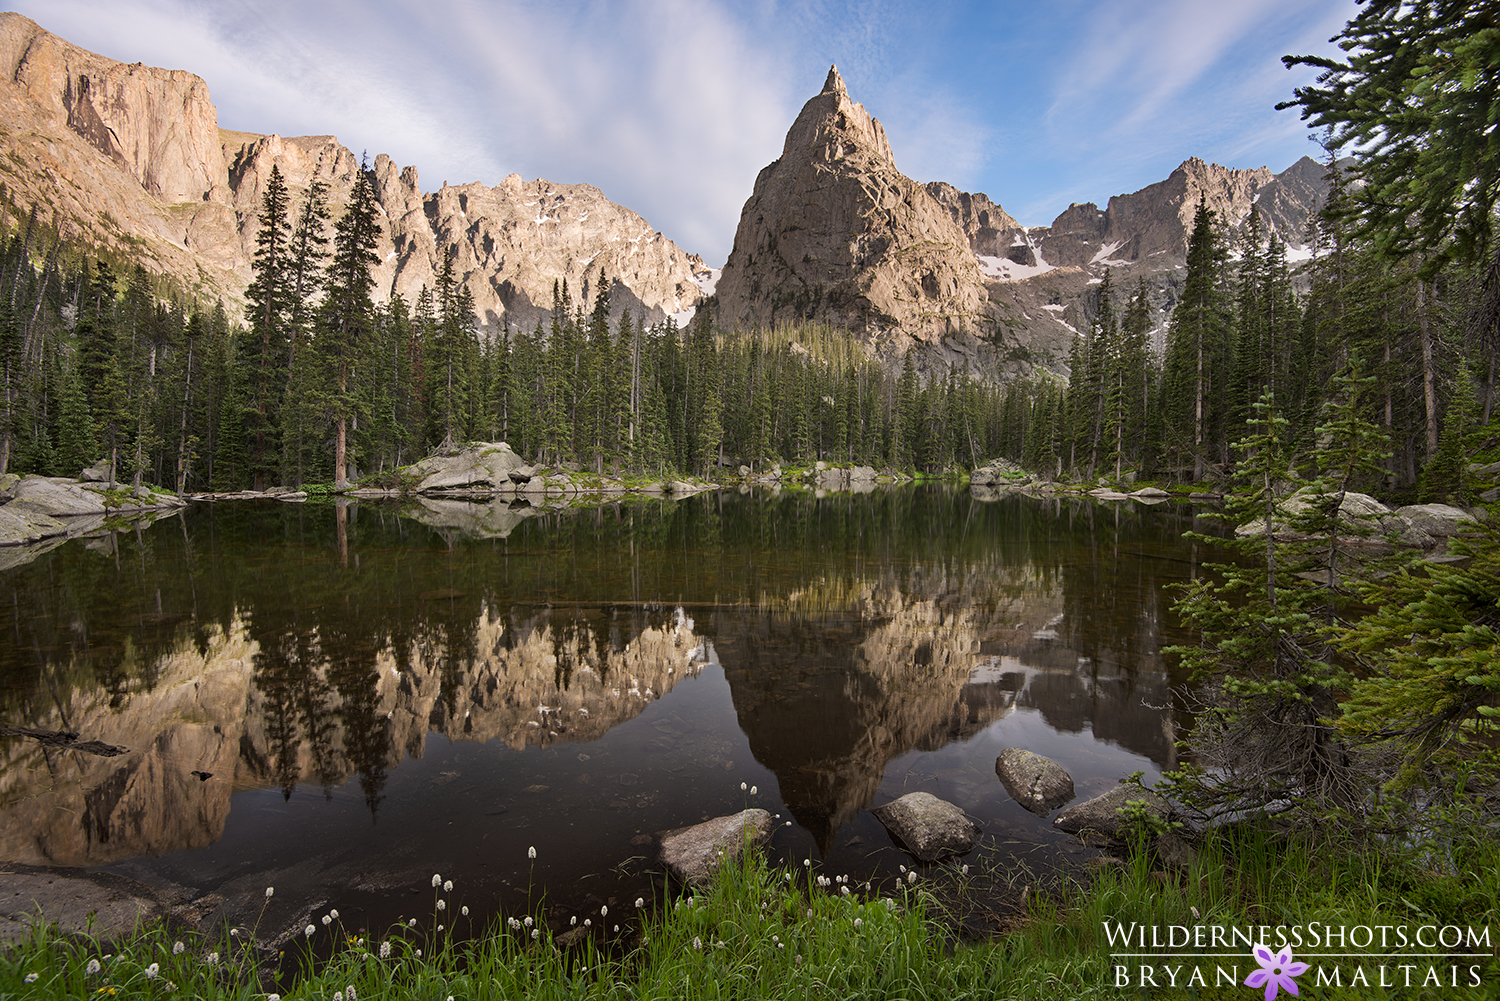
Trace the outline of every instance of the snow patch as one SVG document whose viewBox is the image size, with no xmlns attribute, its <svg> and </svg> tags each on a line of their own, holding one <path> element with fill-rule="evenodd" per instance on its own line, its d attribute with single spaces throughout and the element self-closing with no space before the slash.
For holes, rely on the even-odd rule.
<svg viewBox="0 0 1500 1001">
<path fill-rule="evenodd" d="M 981 271 L 988 278 L 1004 281 L 1025 281 L 1056 269 L 1037 253 L 1037 265 L 1028 265 L 1018 264 L 1006 258 L 986 255 L 975 255 Z"/>
<path fill-rule="evenodd" d="M 1106 259 L 1122 246 L 1123 241 L 1115 241 L 1102 246 L 1100 250 L 1096 252 L 1089 262 L 1090 264 L 1101 263 L 1109 263 Z"/>
<path fill-rule="evenodd" d="M 1085 283 L 1089 285 L 1098 284 L 1102 284 L 1104 279 L 1095 277 L 1090 279 Z"/>
<path fill-rule="evenodd" d="M 1041 307 L 1042 309 L 1060 314 L 1066 311 L 1067 307 L 1061 304 L 1048 304 Z"/>
<path fill-rule="evenodd" d="M 717 283 L 722 274 L 722 268 L 718 269 L 709 268 L 707 272 L 698 272 L 693 275 L 693 280 L 704 296 L 714 295 Z"/>
<path fill-rule="evenodd" d="M 1317 256 L 1316 251 L 1310 246 L 1299 246 L 1297 247 L 1287 247 L 1285 257 L 1287 263 L 1299 263 L 1311 260 Z"/>
</svg>

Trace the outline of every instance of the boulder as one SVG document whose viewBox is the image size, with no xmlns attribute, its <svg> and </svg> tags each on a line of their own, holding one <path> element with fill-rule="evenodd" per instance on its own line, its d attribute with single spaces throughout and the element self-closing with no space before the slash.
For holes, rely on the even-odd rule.
<svg viewBox="0 0 1500 1001">
<path fill-rule="evenodd" d="M 1436 538 L 1445 538 L 1457 535 L 1477 524 L 1475 519 L 1467 512 L 1459 508 L 1444 504 L 1421 504 L 1404 506 L 1396 510 L 1395 514 L 1406 521 L 1414 530 Z"/>
<path fill-rule="evenodd" d="M 705 886 L 723 863 L 736 859 L 748 848 L 760 848 L 769 842 L 773 827 L 771 815 L 763 809 L 747 809 L 738 813 L 713 819 L 699 824 L 661 833 L 660 860 L 680 882 L 695 886 Z"/>
<path fill-rule="evenodd" d="M 997 774 L 1009 794 L 1027 810 L 1039 816 L 1045 816 L 1054 809 L 1070 801 L 1075 795 L 1073 780 L 1067 771 L 1050 759 L 1021 748 L 1006 748 L 997 757 L 995 766 Z"/>
<path fill-rule="evenodd" d="M 1122 842 L 1126 838 L 1125 822 L 1118 811 L 1130 802 L 1141 801 L 1150 813 L 1165 820 L 1170 816 L 1171 806 L 1161 795 L 1131 783 L 1122 782 L 1101 795 L 1067 808 L 1054 819 L 1054 826 L 1065 832 L 1079 834 L 1088 832 Z"/>
<path fill-rule="evenodd" d="M 975 846 L 982 830 L 957 806 L 925 792 L 913 792 L 872 811 L 897 841 L 921 861 L 932 861 L 946 856 L 966 853 Z"/>
<path fill-rule="evenodd" d="M 523 484 L 529 481 L 538 473 L 534 466 L 527 464 L 523 464 L 510 470 L 509 477 L 512 483 L 517 484 Z"/>
<path fill-rule="evenodd" d="M 105 456 L 96 463 L 81 470 L 79 477 L 80 481 L 107 483 L 114 479 L 111 468 L 111 463 L 109 457 Z"/>
<path fill-rule="evenodd" d="M 504 442 L 496 443 L 479 442 L 468 445 L 452 456 L 433 455 L 409 467 L 408 474 L 418 479 L 415 490 L 419 493 L 438 492 L 448 490 L 472 490 L 485 487 L 493 489 L 512 481 L 512 472 L 525 464 Z"/>
<path fill-rule="evenodd" d="M 104 514 L 105 506 L 101 499 L 92 492 L 84 489 L 79 482 L 63 478 L 52 478 L 36 476 L 27 476 L 17 483 L 14 489 L 15 499 L 7 505 L 7 509 L 15 508 L 15 513 L 27 511 L 53 517 Z"/>
<path fill-rule="evenodd" d="M 1170 497 L 1169 492 L 1160 488 L 1152 486 L 1148 486 L 1132 492 L 1129 496 L 1139 499 L 1166 499 Z"/>
<path fill-rule="evenodd" d="M 849 469 L 847 475 L 851 483 L 875 482 L 878 473 L 872 467 L 864 466 L 854 466 Z"/>
<path fill-rule="evenodd" d="M 45 514 L 24 508 L 13 510 L 15 504 L 8 504 L 0 508 L 0 546 L 10 546 L 25 545 L 56 536 L 66 535 L 69 527 L 62 522 Z"/>
<path fill-rule="evenodd" d="M 1117 501 L 1129 499 L 1129 495 L 1109 487 L 1098 487 L 1087 492 L 1091 497 L 1101 500 Z"/>
</svg>

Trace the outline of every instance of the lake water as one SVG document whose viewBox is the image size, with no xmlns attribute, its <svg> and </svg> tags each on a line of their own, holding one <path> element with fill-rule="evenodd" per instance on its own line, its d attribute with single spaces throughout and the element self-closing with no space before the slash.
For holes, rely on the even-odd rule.
<svg viewBox="0 0 1500 1001">
<path fill-rule="evenodd" d="M 203 503 L 149 527 L 75 540 L 0 574 L 0 691 L 6 724 L 63 729 L 130 749 L 116 758 L 43 748 L 30 739 L 0 741 L 0 857 L 12 861 L 107 868 L 172 890 L 204 916 L 254 924 L 268 884 L 277 886 L 260 931 L 292 928 L 335 906 L 347 927 L 380 929 L 398 917 L 431 913 L 430 874 L 441 871 L 477 923 L 542 902 L 555 928 L 607 904 L 616 917 L 660 885 L 653 835 L 756 804 L 781 815 L 771 854 L 863 880 L 885 880 L 912 862 L 868 811 L 909 791 L 925 790 L 961 806 L 984 827 L 984 840 L 964 862 L 1044 867 L 1082 858 L 1086 850 L 1011 800 L 993 771 L 998 751 L 1015 745 L 1049 756 L 1071 771 L 1081 800 L 1139 769 L 1151 780 L 1173 765 L 1182 717 L 1162 647 L 1190 639 L 1176 627 L 1166 586 L 1194 574 L 1202 547 L 1180 538 L 1195 522 L 1190 507 L 1010 496 L 984 502 L 961 488 L 918 485 L 859 494 L 716 492 L 681 500 L 639 499 L 563 511 L 466 504 Z"/>
</svg>

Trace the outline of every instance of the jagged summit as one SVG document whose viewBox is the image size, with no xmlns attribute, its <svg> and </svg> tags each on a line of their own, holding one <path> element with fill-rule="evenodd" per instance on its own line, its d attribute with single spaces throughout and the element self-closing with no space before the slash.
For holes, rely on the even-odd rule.
<svg viewBox="0 0 1500 1001">
<path fill-rule="evenodd" d="M 314 179 L 328 184 L 331 203 L 337 212 L 352 187 L 360 161 L 332 136 L 285 137 L 222 129 L 205 81 L 192 73 L 121 62 L 83 50 L 16 13 L 0 13 L 0 160 L 10 201 L 24 212 L 35 204 L 41 221 L 70 241 L 126 252 L 149 271 L 175 275 L 208 300 L 224 297 L 232 312 L 250 279 L 264 186 L 275 165 L 297 200 Z M 482 324 L 492 331 L 529 328 L 549 313 L 552 281 L 566 277 L 575 289 L 596 278 L 602 265 L 615 284 L 611 303 L 654 320 L 688 315 L 704 297 L 696 276 L 708 270 L 630 209 L 611 202 L 593 185 L 524 181 L 516 174 L 494 187 L 470 183 L 423 192 L 414 167 L 400 168 L 384 154 L 375 158 L 376 190 L 384 215 L 376 295 L 415 298 L 423 284 L 433 288 L 444 259 L 453 255 L 462 281 L 472 294 Z"/>
<path fill-rule="evenodd" d="M 788 132 L 781 157 L 762 170 L 742 213 L 733 248 L 718 285 L 720 319 L 730 325 L 748 326 L 803 319 L 821 319 L 861 332 L 894 354 L 903 353 L 913 339 L 937 345 L 948 335 L 983 327 L 987 319 L 983 281 L 963 229 L 923 187 L 899 172 L 885 129 L 862 105 L 852 100 L 835 66 L 831 68 L 821 91 L 806 102 Z"/>
</svg>

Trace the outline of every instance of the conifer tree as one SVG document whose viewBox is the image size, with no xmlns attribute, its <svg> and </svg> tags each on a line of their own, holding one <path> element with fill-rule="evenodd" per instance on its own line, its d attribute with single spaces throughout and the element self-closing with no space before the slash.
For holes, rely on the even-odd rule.
<svg viewBox="0 0 1500 1001">
<path fill-rule="evenodd" d="M 360 165 L 345 213 L 336 223 L 333 255 L 316 347 L 329 367 L 333 385 L 330 401 L 335 434 L 333 466 L 335 485 L 347 485 L 349 421 L 357 416 L 360 401 L 356 386 L 351 385 L 365 340 L 371 335 L 374 313 L 372 268 L 379 264 L 380 223 L 371 174 L 366 166 Z"/>
</svg>

